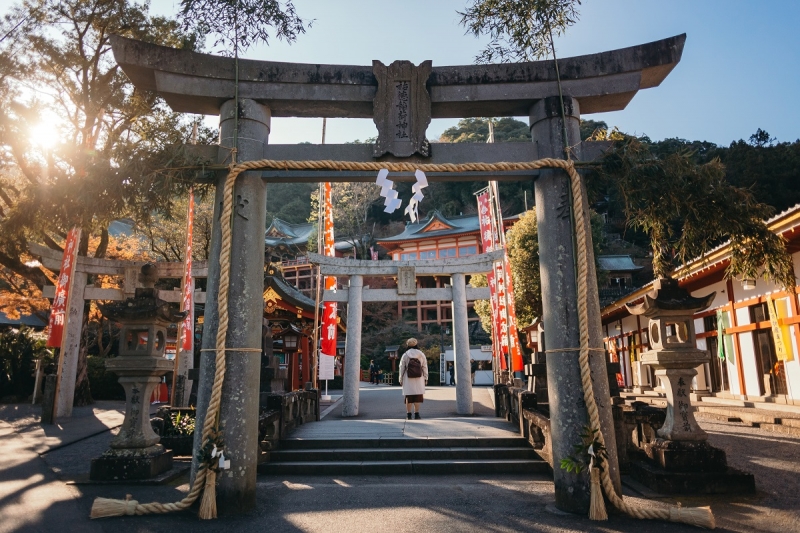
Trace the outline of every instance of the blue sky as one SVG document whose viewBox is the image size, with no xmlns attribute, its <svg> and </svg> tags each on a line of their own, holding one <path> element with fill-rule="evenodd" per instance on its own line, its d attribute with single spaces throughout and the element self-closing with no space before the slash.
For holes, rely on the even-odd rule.
<svg viewBox="0 0 800 533">
<path fill-rule="evenodd" d="M 706 140 L 724 145 L 749 136 L 761 127 L 782 142 L 800 139 L 800 114 L 796 100 L 800 92 L 800 2 L 790 0 L 762 2 L 738 0 L 586 0 L 580 8 L 581 20 L 556 42 L 559 57 L 586 54 L 644 43 L 682 33 L 688 34 L 682 61 L 660 87 L 639 92 L 624 111 L 588 116 L 630 133 L 646 134 L 655 139 L 671 137 Z M 279 41 L 247 50 L 244 57 L 276 61 L 370 65 L 374 58 L 387 63 L 400 58 L 418 62 L 430 58 L 435 65 L 470 64 L 485 42 L 465 34 L 455 10 L 464 8 L 469 0 L 293 0 L 301 16 L 315 20 L 310 30 L 291 46 Z M 320 142 L 321 119 L 274 119 L 270 143 Z M 327 143 L 338 143 L 376 135 L 371 120 L 328 120 Z M 174 14 L 180 0 L 152 0 L 152 10 L 161 14 Z M 429 138 L 436 138 L 454 120 L 434 120 L 428 131 Z"/>
</svg>

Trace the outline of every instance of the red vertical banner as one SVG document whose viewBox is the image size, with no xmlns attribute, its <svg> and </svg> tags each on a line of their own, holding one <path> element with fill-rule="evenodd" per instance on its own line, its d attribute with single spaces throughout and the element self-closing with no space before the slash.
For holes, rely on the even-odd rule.
<svg viewBox="0 0 800 533">
<path fill-rule="evenodd" d="M 522 357 L 522 352 L 519 340 L 513 284 L 513 279 L 507 250 L 504 256 L 504 264 L 506 280 L 508 308 L 508 323 L 511 353 L 512 367 L 512 371 L 520 371 L 524 370 L 524 363 Z"/>
<path fill-rule="evenodd" d="M 524 367 L 518 334 L 511 271 L 508 256 L 506 251 L 503 261 L 495 263 L 493 271 L 487 275 L 492 304 L 493 344 L 498 348 L 492 350 L 500 360 L 501 369 L 507 369 L 507 363 L 506 358 L 510 355 L 511 371 L 522 371 Z M 481 239 L 484 252 L 494 251 L 502 246 L 498 232 L 503 231 L 502 213 L 493 214 L 489 190 L 477 196 Z"/>
<path fill-rule="evenodd" d="M 490 290 L 490 297 L 492 324 L 492 336 L 493 356 L 495 364 L 499 361 L 500 369 L 507 370 L 506 358 L 501 344 L 499 306 L 496 275 L 494 271 L 487 272 L 487 283 Z M 495 250 L 497 240 L 492 223 L 489 195 L 488 191 L 477 195 L 479 218 L 479 224 L 482 247 L 485 253 Z"/>
<path fill-rule="evenodd" d="M 193 232 L 193 225 L 195 206 L 193 188 L 190 188 L 189 193 L 187 213 L 186 240 L 182 289 L 181 311 L 187 312 L 186 316 L 179 326 L 172 386 L 172 395 L 171 402 L 173 406 L 184 407 L 188 405 L 191 388 L 191 382 L 188 378 L 189 372 L 194 366 L 194 282 L 192 274 Z"/>
<path fill-rule="evenodd" d="M 189 203 L 187 217 L 187 234 L 184 266 L 183 293 L 182 298 L 181 311 L 188 311 L 187 315 L 181 324 L 180 329 L 180 340 L 179 347 L 180 351 L 187 352 L 193 355 L 194 333 L 194 304 L 193 300 L 194 284 L 192 273 L 192 261 L 193 223 L 195 204 L 193 192 L 193 188 L 190 188 L 189 195 Z"/>
<path fill-rule="evenodd" d="M 49 332 L 46 346 L 61 348 L 66 320 L 66 314 L 69 304 L 69 298 L 77 260 L 77 254 L 81 233 L 80 228 L 75 227 L 68 233 L 65 245 L 59 276 L 57 280 L 55 294 L 49 319 Z"/>
<path fill-rule="evenodd" d="M 325 302 L 321 334 L 321 350 L 323 355 L 335 357 L 336 353 L 337 339 L 337 319 L 338 307 L 336 302 Z M 324 255 L 332 257 L 335 256 L 333 219 L 331 190 L 331 186 L 330 182 L 326 182 L 324 186 Z M 335 290 L 337 281 L 335 276 L 325 276 L 324 285 L 325 290 Z M 320 379 L 326 379 L 322 375 Z M 320 367 L 322 370 L 322 361 Z"/>
</svg>

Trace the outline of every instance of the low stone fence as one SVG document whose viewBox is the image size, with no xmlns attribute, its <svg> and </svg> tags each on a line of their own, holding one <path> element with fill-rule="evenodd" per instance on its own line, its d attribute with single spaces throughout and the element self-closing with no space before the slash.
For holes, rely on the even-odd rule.
<svg viewBox="0 0 800 533">
<path fill-rule="evenodd" d="M 262 393 L 260 401 L 259 432 L 259 441 L 262 453 L 261 462 L 268 461 L 270 451 L 278 448 L 281 439 L 285 439 L 292 430 L 302 424 L 319 420 L 320 414 L 320 391 L 315 389 L 300 391 L 295 391 L 287 393 Z"/>
<path fill-rule="evenodd" d="M 549 411 L 546 405 L 538 405 L 536 394 L 524 388 L 496 384 L 494 388 L 495 400 L 495 415 L 506 419 L 517 427 L 521 436 L 525 438 L 543 459 L 553 466 Z M 631 459 L 646 455 L 651 443 L 655 441 L 657 430 L 663 425 L 665 417 L 665 409 L 655 408 L 644 404 L 631 406 L 622 405 L 619 398 L 613 398 L 613 411 L 619 463 L 622 472 L 626 473 Z"/>
</svg>

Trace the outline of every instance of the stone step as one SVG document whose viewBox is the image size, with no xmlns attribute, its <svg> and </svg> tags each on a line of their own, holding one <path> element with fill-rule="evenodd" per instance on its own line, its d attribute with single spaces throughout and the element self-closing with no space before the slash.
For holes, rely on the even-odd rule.
<svg viewBox="0 0 800 533">
<path fill-rule="evenodd" d="M 520 459 L 540 459 L 535 451 L 529 446 L 524 447 L 476 448 L 462 447 L 436 448 L 363 448 L 319 449 L 277 450 L 272 452 L 270 456 L 270 462 L 325 462 L 392 461 L 441 460 L 478 460 L 489 457 L 493 460 Z"/>
<path fill-rule="evenodd" d="M 735 418 L 745 423 L 754 424 L 776 424 L 781 420 L 772 414 L 765 412 L 758 412 L 754 409 L 746 409 L 723 406 L 709 406 L 701 404 L 695 407 L 696 412 L 705 413 L 728 417 L 732 422 Z"/>
<path fill-rule="evenodd" d="M 752 406 L 756 409 L 781 413 L 781 418 L 789 418 L 800 419 L 800 406 L 769 402 L 752 402 Z"/>
<path fill-rule="evenodd" d="M 793 436 L 800 437 L 800 426 L 791 426 L 783 424 L 760 424 L 759 428 L 774 432 Z"/>
<path fill-rule="evenodd" d="M 268 475 L 419 475 L 484 474 L 515 474 L 546 473 L 550 471 L 550 467 L 545 461 L 532 459 L 484 460 L 419 460 L 397 461 L 353 461 L 331 462 L 326 461 L 306 462 L 272 462 L 259 465 L 257 472 Z"/>
<path fill-rule="evenodd" d="M 780 424 L 784 426 L 796 428 L 800 428 L 800 419 L 796 418 L 787 418 L 781 417 L 780 422 Z"/>
<path fill-rule="evenodd" d="M 746 405 L 745 401 L 739 400 L 722 398 L 711 396 L 703 396 L 702 399 L 702 403 L 703 405 L 707 404 L 712 405 L 726 406 L 745 407 Z"/>
<path fill-rule="evenodd" d="M 529 445 L 523 437 L 449 437 L 447 438 L 405 438 L 353 439 L 349 438 L 339 439 L 310 439 L 290 438 L 281 441 L 281 450 L 320 449 L 405 448 L 504 448 L 525 447 Z"/>
</svg>

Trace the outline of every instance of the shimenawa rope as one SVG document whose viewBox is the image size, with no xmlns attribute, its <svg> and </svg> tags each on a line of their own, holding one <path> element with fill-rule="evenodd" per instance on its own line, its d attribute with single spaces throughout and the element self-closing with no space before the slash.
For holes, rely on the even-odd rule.
<svg viewBox="0 0 800 533">
<path fill-rule="evenodd" d="M 237 176 L 246 171 L 267 169 L 376 171 L 385 168 L 392 172 L 412 172 L 418 169 L 424 172 L 450 172 L 535 170 L 545 168 L 559 168 L 568 172 L 572 191 L 577 240 L 578 280 L 577 292 L 580 336 L 580 366 L 583 392 L 591 427 L 597 429 L 599 443 L 606 445 L 600 426 L 599 414 L 594 395 L 589 360 L 589 351 L 600 351 L 589 347 L 587 295 L 588 291 L 588 248 L 587 235 L 589 231 L 583 207 L 583 192 L 580 178 L 573 162 L 554 158 L 546 158 L 530 162 L 517 162 L 449 164 L 420 164 L 408 162 L 348 162 L 324 160 L 316 161 L 289 161 L 267 160 L 249 161 L 231 166 L 224 184 L 221 224 L 220 276 L 218 294 L 218 308 L 219 322 L 216 340 L 215 372 L 211 395 L 203 426 L 201 442 L 205 443 L 217 426 L 226 364 L 225 352 L 229 350 L 225 345 L 229 319 L 228 312 L 231 248 L 231 221 L 233 202 L 233 189 Z M 126 500 L 96 499 L 92 508 L 91 518 L 112 516 L 153 514 L 184 510 L 194 503 L 204 487 L 209 492 L 204 499 L 204 506 L 213 494 L 215 472 L 202 463 L 199 468 L 189 493 L 180 502 L 140 504 L 128 496 Z M 608 468 L 600 470 L 600 481 L 607 497 L 614 506 L 632 517 L 680 522 L 713 529 L 715 525 L 713 515 L 708 507 L 700 508 L 665 507 L 647 508 L 628 505 L 615 491 Z M 204 513 L 201 507 L 201 518 L 216 518 L 216 509 L 211 513 Z"/>
</svg>

